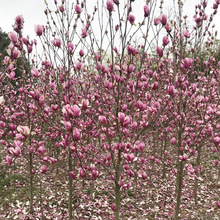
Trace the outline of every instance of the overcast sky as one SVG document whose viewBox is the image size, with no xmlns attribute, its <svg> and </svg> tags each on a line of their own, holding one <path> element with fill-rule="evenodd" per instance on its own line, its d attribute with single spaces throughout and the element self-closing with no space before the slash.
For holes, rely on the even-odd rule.
<svg viewBox="0 0 220 220">
<path fill-rule="evenodd" d="M 24 35 L 30 35 L 31 39 L 35 36 L 34 29 L 34 25 L 39 24 L 45 24 L 46 20 L 44 12 L 45 7 L 44 0 L 0 0 L 0 27 L 6 32 L 12 31 L 12 25 L 14 22 L 14 18 L 18 15 L 22 14 L 25 20 L 24 29 Z M 193 23 L 194 5 L 199 3 L 201 0 L 185 0 L 185 12 L 189 16 L 192 23 Z M 137 0 L 132 4 L 137 7 L 137 11 L 142 11 L 137 13 L 135 15 L 137 18 L 139 15 L 143 16 L 143 4 L 144 0 Z M 220 15 L 218 14 L 214 21 L 218 29 L 220 30 Z M 208 12 L 212 11 L 211 8 L 215 0 L 208 0 L 209 3 L 207 8 L 209 9 Z M 167 3 L 172 3 L 174 0 L 163 0 Z M 87 0 L 88 3 L 96 2 L 96 0 Z M 48 3 L 53 4 L 54 0 L 48 0 Z M 168 6 L 164 10 L 169 11 Z M 61 2 L 61 0 L 56 1 Z M 76 0 L 71 1 L 76 2 Z M 218 38 L 220 36 L 218 33 Z M 172 10 L 172 7 L 169 9 Z M 137 4 L 139 1 L 139 5 Z M 118 0 L 123 1 L 125 0 Z"/>
</svg>

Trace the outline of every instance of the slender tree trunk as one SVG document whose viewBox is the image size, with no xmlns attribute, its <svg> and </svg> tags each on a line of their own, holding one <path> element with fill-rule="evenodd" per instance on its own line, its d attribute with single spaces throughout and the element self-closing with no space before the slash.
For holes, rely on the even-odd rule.
<svg viewBox="0 0 220 220">
<path fill-rule="evenodd" d="M 178 220 L 180 218 L 178 217 L 179 215 L 181 200 L 182 190 L 183 174 L 183 171 L 184 165 L 183 161 L 180 161 L 179 166 L 178 172 L 177 175 L 177 197 L 175 211 L 174 220 Z"/>
<path fill-rule="evenodd" d="M 73 187 L 73 180 L 69 173 L 68 172 L 69 182 L 69 188 L 68 203 L 68 219 L 70 220 L 74 219 L 72 217 L 72 203 Z M 72 171 L 73 167 L 72 166 L 72 154 L 70 148 L 69 151 L 69 156 L 68 160 L 69 172 Z"/>
<path fill-rule="evenodd" d="M 29 153 L 29 167 L 30 183 L 30 213 L 32 216 L 33 212 L 33 172 L 32 174 L 33 166 L 33 157 L 32 153 Z"/>
<path fill-rule="evenodd" d="M 120 178 L 120 171 L 121 155 L 121 149 L 119 149 L 118 154 L 117 163 L 115 169 L 115 204 L 116 208 L 115 215 L 115 220 L 119 220 L 120 208 L 121 203 L 120 199 L 121 195 L 119 182 Z"/>
<path fill-rule="evenodd" d="M 194 189 L 194 201 L 196 206 L 198 202 L 197 193 L 198 195 L 198 180 L 199 179 L 195 178 Z M 200 165 L 201 159 L 201 147 L 200 149 L 199 147 L 198 152 L 196 163 L 197 169 L 199 165 Z"/>
</svg>

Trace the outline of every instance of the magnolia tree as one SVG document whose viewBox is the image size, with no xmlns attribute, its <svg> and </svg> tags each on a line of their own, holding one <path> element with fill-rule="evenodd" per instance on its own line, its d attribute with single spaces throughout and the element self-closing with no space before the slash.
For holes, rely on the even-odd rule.
<svg viewBox="0 0 220 220">
<path fill-rule="evenodd" d="M 213 217 L 218 214 L 220 205 L 217 186 L 219 179 L 219 152 L 220 140 L 219 69 L 220 63 L 210 55 L 203 63 L 199 57 L 202 46 L 211 51 L 215 37 L 210 29 L 220 1 L 216 0 L 213 6 L 213 11 L 210 15 L 206 14 L 207 0 L 196 6 L 191 28 L 187 23 L 188 19 L 183 13 L 183 1 L 173 2 L 179 17 L 169 18 L 163 10 L 163 1 L 160 2 L 160 13 L 157 9 L 157 1 L 143 1 L 142 16 L 140 22 L 135 19 L 135 1 L 122 2 L 118 0 L 97 1 L 92 11 L 87 1 L 65 1 L 59 2 L 55 0 L 52 6 L 46 2 L 45 14 L 47 18 L 47 24 L 34 26 L 38 40 L 31 40 L 22 33 L 24 20 L 21 15 L 16 17 L 13 31 L 9 33 L 10 44 L 8 48 L 8 56 L 4 57 L 0 78 L 1 87 L 0 108 L 1 112 L 0 121 L 1 151 L 5 158 L 2 163 L 8 171 L 22 174 L 27 180 L 25 187 L 29 189 L 20 209 L 7 210 L 7 216 L 14 217 L 17 213 L 26 219 L 33 218 L 79 219 L 100 217 L 106 219 L 132 219 L 136 218 L 183 219 L 192 215 L 197 218 L 210 213 Z M 42 57 L 32 49 L 41 42 L 43 50 Z M 208 204 L 202 204 L 203 196 L 211 193 Z M 22 76 L 16 76 L 14 69 L 21 68 Z M 22 65 L 16 66 L 18 57 L 22 57 Z M 213 191 L 209 188 L 214 174 Z M 143 37 L 138 41 L 133 40 L 139 36 Z"/>
</svg>

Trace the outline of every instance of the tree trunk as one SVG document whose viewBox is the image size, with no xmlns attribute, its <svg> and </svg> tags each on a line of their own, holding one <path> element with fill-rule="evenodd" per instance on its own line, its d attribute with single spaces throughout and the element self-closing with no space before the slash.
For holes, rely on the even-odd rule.
<svg viewBox="0 0 220 220">
<path fill-rule="evenodd" d="M 32 216 L 33 212 L 33 172 L 32 174 L 33 166 L 33 157 L 32 153 L 29 153 L 29 167 L 30 183 L 30 213 Z"/>
<path fill-rule="evenodd" d="M 69 170 L 68 174 L 69 180 L 69 188 L 68 203 L 68 219 L 71 220 L 72 220 L 72 203 L 73 187 L 73 180 L 71 176 L 70 177 L 70 172 L 71 172 L 73 168 L 72 167 L 72 154 L 70 148 L 69 150 L 69 156 L 68 160 Z"/>
<path fill-rule="evenodd" d="M 194 189 L 194 201 L 196 206 L 198 202 L 197 193 L 198 195 L 198 180 L 199 179 L 195 178 Z M 198 152 L 196 163 L 197 169 L 199 165 L 200 165 L 201 159 L 201 147 L 200 149 L 199 147 Z"/>
<path fill-rule="evenodd" d="M 182 190 L 183 174 L 183 170 L 184 166 L 183 161 L 180 161 L 179 166 L 179 167 L 177 175 L 177 197 L 175 211 L 174 220 L 178 220 L 179 219 L 179 215 L 181 200 Z"/>
<path fill-rule="evenodd" d="M 120 199 L 121 195 L 119 182 L 120 178 L 120 172 L 121 156 L 121 149 L 119 149 L 118 154 L 117 163 L 115 169 L 115 204 L 116 208 L 115 215 L 115 220 L 119 220 L 120 208 Z"/>
</svg>

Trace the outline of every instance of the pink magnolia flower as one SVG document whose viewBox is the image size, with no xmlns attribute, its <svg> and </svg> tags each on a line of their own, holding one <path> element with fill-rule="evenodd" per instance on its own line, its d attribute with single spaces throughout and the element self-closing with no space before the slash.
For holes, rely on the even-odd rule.
<svg viewBox="0 0 220 220">
<path fill-rule="evenodd" d="M 109 12 L 110 13 L 114 10 L 114 6 L 112 1 L 111 0 L 107 0 L 106 4 L 107 8 L 107 9 Z"/>
<path fill-rule="evenodd" d="M 76 65 L 76 70 L 81 70 L 82 66 L 82 62 L 78 62 Z"/>
<path fill-rule="evenodd" d="M 6 157 L 6 161 L 9 166 L 12 165 L 12 157 L 8 155 Z"/>
<path fill-rule="evenodd" d="M 163 39 L 163 45 L 164 47 L 169 44 L 169 38 L 166 36 L 164 36 Z"/>
<path fill-rule="evenodd" d="M 72 112 L 74 117 L 78 117 L 81 113 L 81 111 L 79 107 L 77 106 L 79 105 L 74 105 L 72 108 Z"/>
<path fill-rule="evenodd" d="M 216 204 L 217 207 L 220 208 L 220 201 L 217 201 Z"/>
<path fill-rule="evenodd" d="M 61 40 L 56 38 L 54 38 L 54 41 L 53 39 L 52 44 L 56 47 L 60 48 L 61 46 Z"/>
<path fill-rule="evenodd" d="M 21 151 L 20 147 L 16 146 L 15 148 L 11 147 L 10 149 L 9 147 L 9 151 L 12 155 L 16 156 L 20 156 L 21 152 Z"/>
<path fill-rule="evenodd" d="M 171 144 L 176 144 L 177 141 L 175 137 L 174 136 L 171 140 Z"/>
<path fill-rule="evenodd" d="M 186 58 L 183 60 L 184 64 L 185 69 L 186 68 L 190 68 L 192 64 L 192 59 L 190 58 Z"/>
<path fill-rule="evenodd" d="M 68 104 L 64 106 L 62 110 L 63 114 L 66 115 L 72 116 L 74 117 L 78 117 L 81 113 L 80 108 L 76 105 L 72 106 Z"/>
<path fill-rule="evenodd" d="M 31 72 L 32 76 L 37 77 L 41 76 L 40 75 L 40 74 L 37 69 L 31 69 Z"/>
<path fill-rule="evenodd" d="M 84 51 L 82 49 L 79 51 L 79 54 L 82 58 L 84 55 Z"/>
<path fill-rule="evenodd" d="M 19 24 L 24 22 L 24 20 L 23 15 L 18 15 L 15 19 L 16 23 L 18 23 Z"/>
<path fill-rule="evenodd" d="M 124 122 L 125 118 L 125 114 L 123 112 L 119 112 L 118 115 L 118 119 L 122 124 Z"/>
<path fill-rule="evenodd" d="M 163 49 L 161 47 L 157 47 L 156 52 L 157 50 L 157 53 L 159 56 L 160 57 L 164 56 L 163 55 Z"/>
<path fill-rule="evenodd" d="M 144 17 L 148 17 L 150 13 L 149 7 L 146 5 L 144 7 Z"/>
<path fill-rule="evenodd" d="M 62 14 L 64 11 L 65 10 L 63 5 L 61 5 L 59 6 L 59 10 Z"/>
<path fill-rule="evenodd" d="M 128 126 L 131 122 L 132 120 L 131 116 L 126 116 L 124 120 L 123 125 L 124 127 Z M 124 129 L 124 131 L 125 131 L 125 130 Z"/>
<path fill-rule="evenodd" d="M 77 128 L 74 128 L 73 133 L 73 138 L 76 140 L 80 140 L 81 138 L 81 130 Z"/>
<path fill-rule="evenodd" d="M 71 178 L 75 180 L 76 178 L 76 176 L 73 171 L 70 171 L 69 173 L 71 177 Z"/>
<path fill-rule="evenodd" d="M 37 36 L 41 36 L 42 35 L 44 31 L 44 27 L 41 25 L 36 25 L 35 27 L 35 31 L 37 35 Z"/>
<path fill-rule="evenodd" d="M 128 45 L 127 48 L 128 54 L 132 54 L 134 56 L 140 52 L 135 48 L 132 46 Z"/>
<path fill-rule="evenodd" d="M 88 108 L 89 102 L 89 100 L 87 99 L 82 99 L 81 106 L 82 104 L 82 107 L 84 110 Z"/>
<path fill-rule="evenodd" d="M 187 38 L 191 37 L 190 36 L 190 34 L 188 30 L 187 29 L 184 33 L 184 37 Z"/>
<path fill-rule="evenodd" d="M 45 148 L 42 146 L 41 145 L 38 149 L 38 151 L 40 154 L 44 154 L 45 152 Z"/>
<path fill-rule="evenodd" d="M 144 181 L 147 177 L 147 175 L 144 171 L 141 175 L 141 177 Z"/>
<path fill-rule="evenodd" d="M 172 28 L 171 24 L 169 23 L 165 23 L 167 24 L 163 27 L 165 28 L 167 32 L 171 32 Z"/>
<path fill-rule="evenodd" d="M 99 171 L 97 170 L 92 170 L 91 172 L 92 174 L 92 176 L 95 180 L 98 176 L 99 178 Z"/>
<path fill-rule="evenodd" d="M 168 92 L 170 96 L 174 96 L 175 92 L 175 87 L 172 85 L 168 87 Z"/>
<path fill-rule="evenodd" d="M 18 37 L 16 33 L 12 32 L 11 31 L 8 35 L 8 36 L 12 43 L 16 43 L 18 39 Z"/>
<path fill-rule="evenodd" d="M 217 136 L 213 138 L 213 141 L 216 146 L 220 146 L 220 137 Z"/>
<path fill-rule="evenodd" d="M 30 130 L 28 126 L 22 126 L 20 124 L 17 128 L 18 132 L 25 136 L 26 136 L 30 134 Z"/>
<path fill-rule="evenodd" d="M 88 37 L 86 36 L 88 35 L 86 29 L 84 29 L 86 28 L 82 29 L 82 35 L 81 33 L 82 38 Z"/>
<path fill-rule="evenodd" d="M 133 25 L 135 20 L 135 16 L 134 16 L 131 14 L 129 14 L 128 19 L 131 24 L 132 25 Z"/>
<path fill-rule="evenodd" d="M 44 165 L 40 168 L 40 172 L 43 174 L 45 174 L 47 171 L 47 167 L 48 166 Z"/>
<path fill-rule="evenodd" d="M 64 124 L 65 127 L 68 132 L 71 132 L 72 130 L 71 122 L 69 121 L 65 121 Z"/>
<path fill-rule="evenodd" d="M 162 25 L 166 25 L 167 21 L 167 15 L 164 14 L 160 16 L 160 21 Z"/>
<path fill-rule="evenodd" d="M 133 162 L 135 158 L 135 156 L 132 152 L 131 154 L 126 154 L 125 157 L 128 162 Z"/>
<path fill-rule="evenodd" d="M 75 6 L 75 11 L 78 15 L 79 14 L 83 11 L 82 10 L 78 4 Z"/>
<path fill-rule="evenodd" d="M 69 53 L 72 53 L 74 48 L 74 47 L 73 43 L 69 42 L 68 45 L 68 49 Z"/>
<path fill-rule="evenodd" d="M 110 206 L 113 212 L 114 211 L 115 212 L 116 211 L 116 207 L 115 204 L 111 204 Z"/>
<path fill-rule="evenodd" d="M 158 84 L 159 86 L 158 82 L 154 82 L 153 86 L 152 87 L 153 90 L 157 90 L 158 88 Z"/>
<path fill-rule="evenodd" d="M 102 124 L 106 124 L 107 122 L 107 120 L 105 116 L 101 115 L 100 115 L 98 119 Z"/>
<path fill-rule="evenodd" d="M 81 167 L 79 170 L 79 175 L 81 178 L 85 177 L 85 173 L 83 169 Z"/>
<path fill-rule="evenodd" d="M 154 25 L 157 26 L 159 24 L 160 20 L 160 18 L 156 17 L 158 18 L 154 18 Z"/>
</svg>

